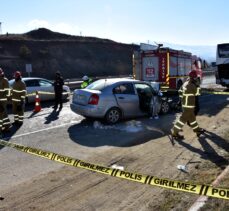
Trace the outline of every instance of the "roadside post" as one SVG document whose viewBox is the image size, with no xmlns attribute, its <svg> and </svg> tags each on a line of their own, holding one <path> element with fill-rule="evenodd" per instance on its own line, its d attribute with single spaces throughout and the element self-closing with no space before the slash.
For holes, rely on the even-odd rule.
<svg viewBox="0 0 229 211">
<path fill-rule="evenodd" d="M 28 73 L 28 77 L 30 77 L 30 73 L 32 73 L 32 64 L 26 64 L 26 72 Z"/>
</svg>

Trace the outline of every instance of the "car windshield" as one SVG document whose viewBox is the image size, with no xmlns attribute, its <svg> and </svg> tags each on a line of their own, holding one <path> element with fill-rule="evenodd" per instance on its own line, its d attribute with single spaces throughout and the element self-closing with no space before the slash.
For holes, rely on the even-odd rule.
<svg viewBox="0 0 229 211">
<path fill-rule="evenodd" d="M 39 80 L 39 85 L 42 87 L 48 87 L 52 86 L 52 83 L 50 81 L 44 80 Z"/>
<path fill-rule="evenodd" d="M 87 85 L 86 89 L 95 90 L 101 91 L 102 90 L 110 84 L 106 79 L 101 79 L 103 80 L 98 80 L 92 83 L 88 86 Z"/>
</svg>

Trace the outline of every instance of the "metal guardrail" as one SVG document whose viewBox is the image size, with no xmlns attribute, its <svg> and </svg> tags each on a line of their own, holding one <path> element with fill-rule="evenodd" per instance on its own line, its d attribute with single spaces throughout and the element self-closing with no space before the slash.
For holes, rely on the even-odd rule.
<svg viewBox="0 0 229 211">
<path fill-rule="evenodd" d="M 71 90 L 80 88 L 81 83 L 83 82 L 82 79 L 83 78 L 77 78 L 73 79 L 66 79 L 65 81 L 65 85 L 69 86 L 69 87 Z M 133 77 L 130 75 L 120 75 L 116 76 L 105 76 L 93 77 L 89 77 L 94 81 L 101 79 L 110 78 L 120 78 Z"/>
<path fill-rule="evenodd" d="M 72 90 L 80 88 L 81 83 L 83 82 L 82 79 L 83 78 L 77 78 L 73 79 L 66 79 L 65 81 L 65 85 L 70 86 L 68 87 Z M 91 77 L 93 81 L 106 78 L 121 78 L 134 77 L 131 75 L 120 75 L 118 76 L 105 76 L 95 77 Z M 215 74 L 215 70 L 206 70 L 204 71 L 203 72 L 203 77 L 206 76 L 213 76 Z"/>
</svg>

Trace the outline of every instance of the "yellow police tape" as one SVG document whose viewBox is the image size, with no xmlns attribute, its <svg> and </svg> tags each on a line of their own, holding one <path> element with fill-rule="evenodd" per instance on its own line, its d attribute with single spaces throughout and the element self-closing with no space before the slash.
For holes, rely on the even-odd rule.
<svg viewBox="0 0 229 211">
<path fill-rule="evenodd" d="M 181 191 L 202 195 L 218 198 L 225 199 L 229 200 L 229 189 L 221 188 L 217 188 L 210 185 L 200 184 L 196 184 L 192 182 L 184 182 L 180 181 L 161 178 L 155 176 L 145 175 L 137 173 L 134 173 L 112 168 L 86 162 L 81 160 L 66 156 L 51 152 L 42 150 L 36 148 L 28 147 L 10 142 L 0 140 L 0 145 L 10 147 L 20 151 L 41 157 L 58 162 L 75 167 L 81 168 L 100 173 L 132 181 L 150 185 Z"/>
</svg>

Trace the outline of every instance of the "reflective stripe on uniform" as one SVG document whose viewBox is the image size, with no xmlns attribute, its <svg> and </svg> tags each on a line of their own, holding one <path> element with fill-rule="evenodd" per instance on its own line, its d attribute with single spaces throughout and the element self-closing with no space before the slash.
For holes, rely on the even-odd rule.
<svg viewBox="0 0 229 211">
<path fill-rule="evenodd" d="M 10 125 L 10 122 L 5 122 L 4 121 L 3 126 Z"/>
<path fill-rule="evenodd" d="M 179 130 L 183 129 L 179 127 L 180 126 L 175 125 L 173 126 Z"/>
<path fill-rule="evenodd" d="M 192 128 L 194 130 L 198 128 L 200 126 L 197 125 L 196 127 Z"/>
<path fill-rule="evenodd" d="M 22 91 L 13 89 L 12 91 L 15 92 L 19 93 L 26 92 L 26 90 L 20 90 Z"/>
<path fill-rule="evenodd" d="M 195 96 L 195 94 L 183 94 L 183 96 Z"/>
<path fill-rule="evenodd" d="M 20 102 L 22 101 L 14 98 L 13 97 L 12 101 Z"/>
<path fill-rule="evenodd" d="M 194 108 L 196 106 L 192 106 L 182 105 L 183 108 Z"/>
<path fill-rule="evenodd" d="M 193 121 L 195 122 L 191 122 L 190 125 L 198 124 L 197 123 L 197 121 Z"/>
<path fill-rule="evenodd" d="M 4 124 L 10 124 L 10 121 L 8 117 L 6 118 L 4 118 L 3 121 Z"/>
<path fill-rule="evenodd" d="M 179 120 L 176 122 L 182 125 L 184 125 L 184 123 Z"/>
</svg>

